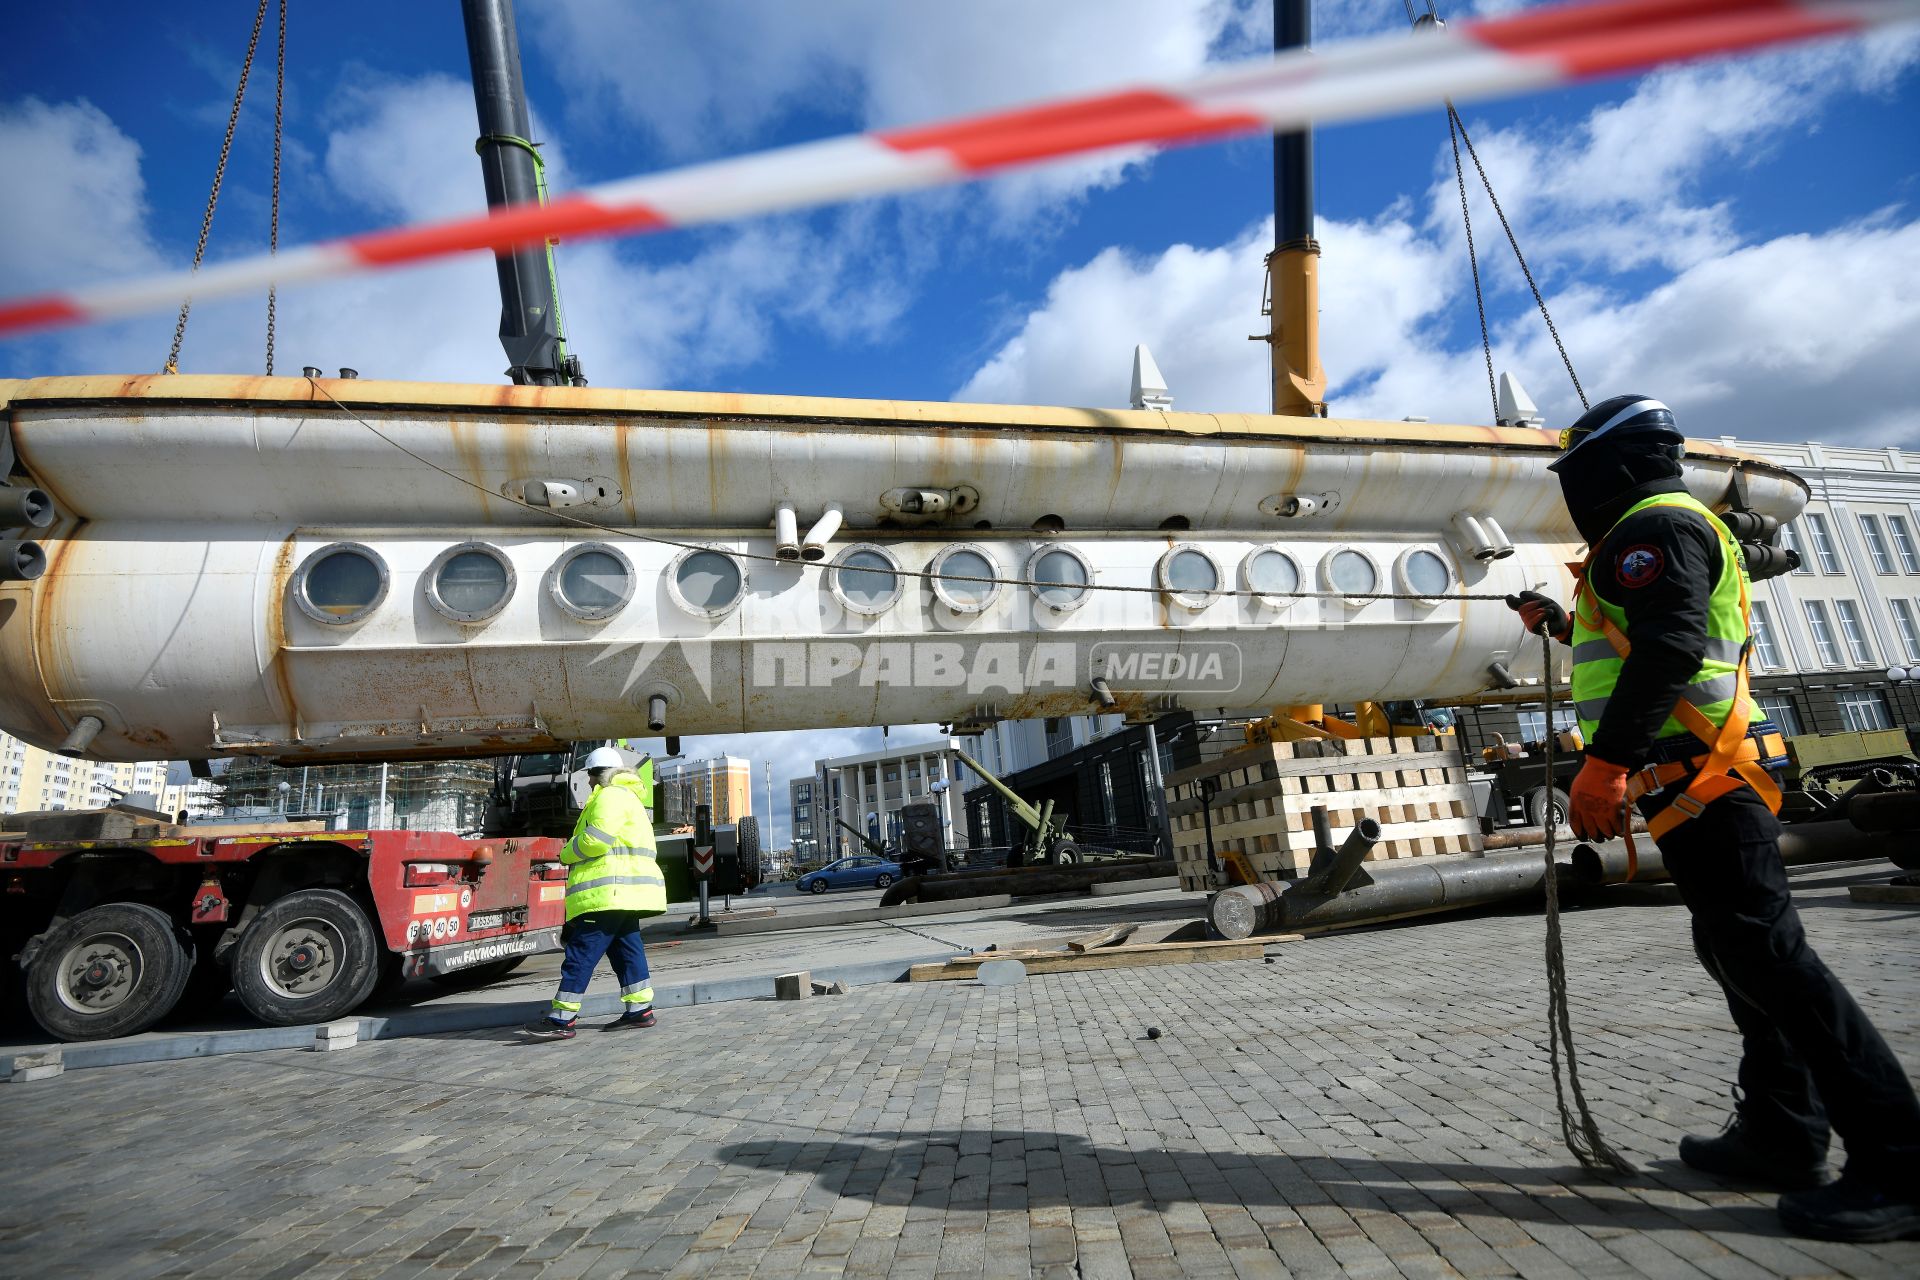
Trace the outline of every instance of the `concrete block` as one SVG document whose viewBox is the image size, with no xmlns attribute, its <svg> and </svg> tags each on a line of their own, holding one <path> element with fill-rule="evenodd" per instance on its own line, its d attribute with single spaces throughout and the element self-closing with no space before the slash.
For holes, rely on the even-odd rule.
<svg viewBox="0 0 1920 1280">
<path fill-rule="evenodd" d="M 811 984 L 812 994 L 819 996 L 835 996 L 848 994 L 849 988 L 844 981 L 826 981 L 814 980 Z"/>
<path fill-rule="evenodd" d="M 1176 890 L 1181 887 L 1180 877 L 1176 876 L 1098 883 L 1090 886 L 1090 895 L 1102 897 Z"/>
<path fill-rule="evenodd" d="M 312 1051 L 326 1052 L 348 1049 L 357 1046 L 360 1029 L 359 1019 L 344 1019 L 330 1023 L 317 1025 L 314 1029 L 314 1041 L 309 1047 Z"/>
<path fill-rule="evenodd" d="M 62 1050 L 56 1048 L 16 1053 L 12 1058 L 12 1068 L 8 1078 L 10 1083 L 22 1083 L 55 1077 L 65 1073 Z"/>
<path fill-rule="evenodd" d="M 806 970 L 801 972 L 779 975 L 775 979 L 775 997 L 780 1000 L 796 1000 L 808 998 L 812 993 L 812 984 L 810 975 Z"/>
</svg>

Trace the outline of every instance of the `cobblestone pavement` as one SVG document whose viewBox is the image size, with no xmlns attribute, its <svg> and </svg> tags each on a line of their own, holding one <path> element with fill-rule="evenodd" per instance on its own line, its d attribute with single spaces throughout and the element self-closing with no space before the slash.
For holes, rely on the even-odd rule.
<svg viewBox="0 0 1920 1280">
<path fill-rule="evenodd" d="M 1617 891 L 1628 903 L 1569 915 L 1567 935 L 1584 1078 L 1607 1134 L 1641 1169 L 1625 1182 L 1584 1178 L 1557 1143 L 1545 1061 L 1539 919 L 1489 914 L 1275 946 L 1268 961 L 1041 976 L 997 990 L 964 983 L 871 987 L 797 1004 L 745 1003 L 670 1011 L 655 1030 L 526 1047 L 500 1032 L 87 1071 L 0 1091 L 0 1272 L 9 1275 L 359 1277 L 702 1275 L 1173 1276 L 1917 1276 L 1920 1242 L 1866 1247 L 1793 1240 L 1776 1227 L 1769 1198 L 1691 1173 L 1670 1158 L 1678 1136 L 1722 1123 L 1736 1045 L 1727 1015 L 1693 960 L 1670 889 Z M 1910 1064 L 1920 1058 L 1920 912 L 1849 904 L 1843 887 L 1858 871 L 1798 880 L 1808 930 Z"/>
</svg>

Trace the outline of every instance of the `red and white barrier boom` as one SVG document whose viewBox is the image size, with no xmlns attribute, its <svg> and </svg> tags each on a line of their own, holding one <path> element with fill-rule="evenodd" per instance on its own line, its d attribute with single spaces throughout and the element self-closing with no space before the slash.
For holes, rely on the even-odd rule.
<svg viewBox="0 0 1920 1280">
<path fill-rule="evenodd" d="M 598 185 L 537 205 L 365 234 L 204 268 L 0 302 L 0 334 L 19 333 L 173 307 L 188 295 L 202 299 L 403 264 L 479 249 L 498 250 L 551 238 L 645 232 L 715 222 L 954 182 L 1017 166 L 1117 147 L 1179 143 L 1373 117 L 1455 101 L 1492 98 L 1560 83 L 1920 19 L 1920 0 L 1600 0 L 1440 28 L 1366 38 L 1237 64 L 1176 84 L 1144 85 L 925 126 L 840 137 Z"/>
</svg>

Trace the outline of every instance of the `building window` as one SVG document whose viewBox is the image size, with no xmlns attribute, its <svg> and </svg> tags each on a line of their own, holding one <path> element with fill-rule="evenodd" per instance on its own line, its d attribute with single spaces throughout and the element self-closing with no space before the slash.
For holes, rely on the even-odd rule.
<svg viewBox="0 0 1920 1280">
<path fill-rule="evenodd" d="M 1842 599 L 1834 602 L 1843 634 L 1856 664 L 1863 667 L 1871 665 L 1874 659 L 1872 650 L 1865 635 L 1865 630 L 1855 601 Z"/>
<path fill-rule="evenodd" d="M 1803 732 L 1798 710 L 1791 697 L 1783 694 L 1756 696 L 1754 701 L 1763 718 L 1770 722 L 1784 734 L 1795 735 Z"/>
<path fill-rule="evenodd" d="M 1785 667 L 1774 641 L 1770 615 L 1766 603 L 1754 600 L 1751 605 L 1752 623 L 1752 635 L 1756 655 L 1762 668 L 1778 669 Z"/>
<path fill-rule="evenodd" d="M 1546 716 L 1544 709 L 1521 709 L 1517 711 L 1521 741 L 1526 742 L 1539 742 L 1545 739 Z M 1578 728 L 1577 710 L 1570 706 L 1556 706 L 1554 714 L 1554 725 L 1557 730 L 1568 731 Z"/>
<path fill-rule="evenodd" d="M 1071 720 L 1067 718 L 1047 718 L 1044 723 L 1047 752 L 1050 759 L 1069 752 L 1073 749 L 1073 737 Z"/>
<path fill-rule="evenodd" d="M 1839 692 L 1836 699 L 1846 729 L 1856 731 L 1884 730 L 1893 727 L 1886 697 L 1880 691 L 1860 690 Z"/>
<path fill-rule="evenodd" d="M 1110 829 L 1118 824 L 1114 789 L 1110 762 L 1103 760 L 1100 764 L 1100 778 L 1104 820 Z"/>
<path fill-rule="evenodd" d="M 1905 516 L 1891 514 L 1887 519 L 1893 542 L 1906 573 L 1911 574 L 1920 574 L 1920 554 L 1916 554 L 1916 547 Z"/>
<path fill-rule="evenodd" d="M 1839 666 L 1840 661 L 1833 637 L 1824 601 L 1809 600 L 1804 602 L 1807 619 L 1819 660 L 1826 666 Z"/>
<path fill-rule="evenodd" d="M 1891 554 L 1880 527 L 1879 517 L 1861 512 L 1858 517 L 1865 542 L 1877 573 L 1887 575 L 1893 574 L 1895 570 Z"/>
<path fill-rule="evenodd" d="M 803 804 L 796 807 L 794 816 L 796 821 L 803 822 L 810 820 L 810 806 Z"/>
<path fill-rule="evenodd" d="M 1780 537 L 1783 548 L 1795 554 L 1797 562 L 1793 572 L 1800 574 L 1808 574 L 1812 572 L 1810 562 L 1793 524 L 1789 523 L 1781 526 Z"/>
<path fill-rule="evenodd" d="M 1909 601 L 1898 598 L 1892 598 L 1890 604 L 1906 657 L 1910 661 L 1920 662 L 1920 628 L 1916 627 L 1915 615 Z"/>
<path fill-rule="evenodd" d="M 1809 511 L 1805 517 L 1809 526 L 1815 551 L 1823 573 L 1838 575 L 1843 571 L 1824 514 Z"/>
</svg>

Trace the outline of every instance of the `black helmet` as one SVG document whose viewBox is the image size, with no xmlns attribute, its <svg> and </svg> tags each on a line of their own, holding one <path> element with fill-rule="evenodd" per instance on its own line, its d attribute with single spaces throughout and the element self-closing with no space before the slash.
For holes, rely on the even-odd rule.
<svg viewBox="0 0 1920 1280">
<path fill-rule="evenodd" d="M 1557 472 L 1576 452 L 1603 437 L 1610 443 L 1638 447 L 1650 453 L 1663 454 L 1677 462 L 1684 451 L 1684 437 L 1677 428 L 1672 412 L 1660 401 L 1643 395 L 1629 394 L 1610 398 L 1591 407 L 1571 426 L 1562 431 L 1560 438 L 1562 455 L 1547 468 Z"/>
</svg>

